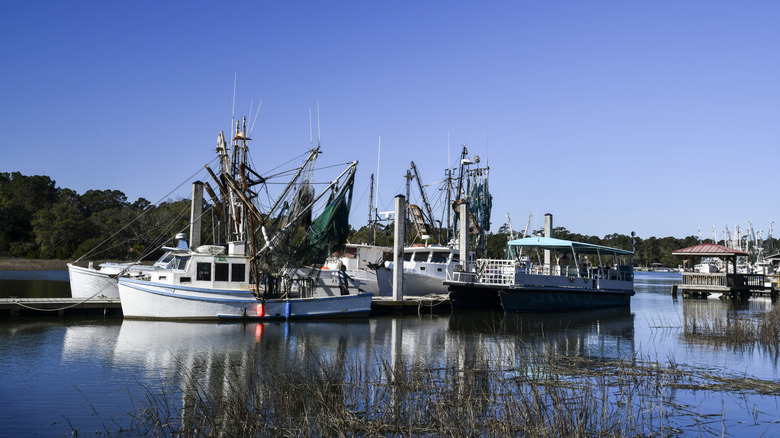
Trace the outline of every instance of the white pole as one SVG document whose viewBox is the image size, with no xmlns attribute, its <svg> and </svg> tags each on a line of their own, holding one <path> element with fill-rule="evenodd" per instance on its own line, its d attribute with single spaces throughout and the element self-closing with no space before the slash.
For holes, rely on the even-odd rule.
<svg viewBox="0 0 780 438">
<path fill-rule="evenodd" d="M 192 197 L 190 229 L 190 247 L 194 249 L 201 245 L 201 220 L 203 196 L 203 183 L 199 181 L 193 182 L 192 193 Z"/>
<path fill-rule="evenodd" d="M 469 221 L 469 209 L 466 202 L 463 202 L 458 206 L 460 219 L 459 246 L 460 263 L 463 271 L 468 271 L 469 269 L 468 261 L 469 253 L 469 230 L 470 226 Z"/>
<path fill-rule="evenodd" d="M 395 214 L 394 237 L 393 275 L 393 300 L 398 301 L 403 300 L 403 281 L 404 243 L 406 239 L 405 227 L 406 209 L 406 201 L 404 195 L 397 195 L 395 198 Z"/>
<path fill-rule="evenodd" d="M 379 134 L 379 139 L 377 159 L 376 185 L 376 190 L 375 197 L 374 201 L 375 203 L 374 207 L 377 212 L 378 210 L 378 201 L 379 195 L 378 197 L 379 187 L 379 173 L 380 167 L 381 145 L 381 134 Z"/>
</svg>

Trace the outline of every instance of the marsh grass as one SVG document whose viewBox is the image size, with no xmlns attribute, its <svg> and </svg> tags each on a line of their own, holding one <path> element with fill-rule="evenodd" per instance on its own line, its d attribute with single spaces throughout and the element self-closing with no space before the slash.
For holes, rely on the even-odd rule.
<svg viewBox="0 0 780 438">
<path fill-rule="evenodd" d="M 780 384 L 721 375 L 707 370 L 696 370 L 670 362 L 665 364 L 633 358 L 613 360 L 563 355 L 544 345 L 524 345 L 521 351 L 478 351 L 453 365 L 436 366 L 377 357 L 369 364 L 359 363 L 341 355 L 325 358 L 310 353 L 306 361 L 293 366 L 280 358 L 264 358 L 262 366 L 235 367 L 218 378 L 203 379 L 197 370 L 184 368 L 185 379 L 178 392 L 145 387 L 145 398 L 134 403 L 141 407 L 131 413 L 133 436 L 217 437 L 331 437 L 348 436 L 499 437 L 512 436 L 563 437 L 673 436 L 682 433 L 679 420 L 687 424 L 686 431 L 711 436 L 722 434 L 720 423 L 712 420 L 725 412 L 704 414 L 681 400 L 680 391 L 751 391 L 777 394 Z"/>
<path fill-rule="evenodd" d="M 67 263 L 71 262 L 70 260 L 48 259 L 36 259 L 14 258 L 0 258 L 0 271 L 63 271 L 67 270 Z"/>
<path fill-rule="evenodd" d="M 730 310 L 723 311 L 716 309 L 693 309 L 683 314 L 683 336 L 685 340 L 716 345 L 725 345 L 732 348 L 744 350 L 758 346 L 772 353 L 778 354 L 780 343 L 780 308 L 774 306 L 772 310 L 756 314 L 752 314 Z"/>
</svg>

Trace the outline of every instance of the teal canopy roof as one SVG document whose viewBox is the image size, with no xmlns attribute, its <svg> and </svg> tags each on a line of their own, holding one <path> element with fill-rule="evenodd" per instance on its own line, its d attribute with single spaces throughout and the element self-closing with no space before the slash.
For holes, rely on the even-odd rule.
<svg viewBox="0 0 780 438">
<path fill-rule="evenodd" d="M 541 249 L 558 250 L 573 249 L 575 253 L 580 254 L 613 253 L 624 255 L 633 255 L 633 252 L 615 248 L 598 245 L 544 237 L 529 237 L 527 238 L 513 240 L 508 242 L 508 247 L 536 248 Z"/>
</svg>

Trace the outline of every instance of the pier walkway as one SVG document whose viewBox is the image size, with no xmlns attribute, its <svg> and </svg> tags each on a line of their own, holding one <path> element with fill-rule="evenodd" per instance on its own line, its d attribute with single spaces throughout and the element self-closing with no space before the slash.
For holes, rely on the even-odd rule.
<svg viewBox="0 0 780 438">
<path fill-rule="evenodd" d="M 0 298 L 0 317 L 8 316 L 55 315 L 59 316 L 72 315 L 122 315 L 120 299 L 115 299 L 95 298 L 87 300 L 79 298 L 25 298 L 13 297 L 11 298 Z"/>
<path fill-rule="evenodd" d="M 13 297 L 11 298 L 0 298 L 0 318 L 7 317 L 30 316 L 107 315 L 118 316 L 122 315 L 120 299 L 105 299 L 93 298 L 88 300 L 72 298 L 25 298 Z M 446 295 L 431 295 L 415 297 L 405 297 L 401 302 L 388 297 L 374 297 L 371 306 L 371 315 L 404 314 L 423 314 L 447 312 L 451 311 L 449 300 Z"/>
<path fill-rule="evenodd" d="M 681 283 L 673 287 L 672 293 L 674 294 L 678 291 L 684 295 L 697 296 L 707 296 L 712 293 L 720 293 L 730 298 L 749 298 L 753 296 L 769 296 L 775 298 L 777 294 L 777 290 L 768 280 L 767 276 L 763 274 L 705 273 L 697 273 L 683 272 Z"/>
</svg>

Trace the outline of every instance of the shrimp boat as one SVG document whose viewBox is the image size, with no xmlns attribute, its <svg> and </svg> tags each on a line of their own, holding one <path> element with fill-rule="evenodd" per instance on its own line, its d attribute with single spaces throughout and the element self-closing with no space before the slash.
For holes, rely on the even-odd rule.
<svg viewBox="0 0 780 438">
<path fill-rule="evenodd" d="M 448 282 L 450 302 L 454 310 L 471 310 L 481 308 L 500 309 L 517 312 L 560 311 L 628 306 L 634 293 L 633 276 L 633 252 L 615 248 L 548 237 L 528 237 L 507 242 L 508 259 L 501 260 L 487 259 L 477 259 L 470 270 L 456 271 Z M 552 261 L 552 255 L 556 255 L 557 263 Z M 548 256 L 542 257 L 543 252 L 547 252 Z"/>
<path fill-rule="evenodd" d="M 451 222 L 448 214 L 446 227 L 441 227 L 441 222 L 437 220 L 429 203 L 421 176 L 414 162 L 412 162 L 406 176 L 406 191 L 409 195 L 411 181 L 416 180 L 422 205 L 409 204 L 408 209 L 408 222 L 412 224 L 416 235 L 413 239 L 413 243 L 404 247 L 401 267 L 403 278 L 402 294 L 406 296 L 445 295 L 449 291 L 444 282 L 462 262 L 458 239 L 449 231 L 458 227 Z M 484 253 L 485 232 L 489 231 L 492 197 L 488 191 L 488 179 L 489 167 L 469 168 L 480 163 L 479 156 L 474 156 L 473 160 L 468 157 L 468 149 L 463 144 L 458 174 L 454 175 L 453 170 L 447 170 L 440 191 L 447 194 L 443 215 L 449 212 L 449 207 L 467 201 L 472 211 L 469 234 L 477 244 Z M 364 288 L 379 296 L 393 296 L 392 273 L 396 268 L 391 248 L 372 245 L 348 245 L 344 252 L 328 260 L 328 267 L 335 270 L 344 265 L 350 276 L 361 279 Z M 370 207 L 369 226 L 374 227 L 377 220 L 375 208 Z M 457 201 L 452 205 L 452 195 Z M 459 221 L 456 215 L 452 221 Z M 431 239 L 436 243 L 428 244 Z M 468 258 L 473 258 L 471 251 Z M 371 192 L 373 194 L 373 178 Z"/>
<path fill-rule="evenodd" d="M 229 146 L 223 133 L 219 134 L 217 147 L 220 169 L 217 173 L 206 167 L 218 189 L 220 196 L 206 183 L 195 182 L 193 193 L 193 218 L 201 216 L 196 210 L 203 204 L 202 188 L 206 189 L 220 213 L 226 243 L 198 246 L 173 252 L 172 269 L 157 270 L 139 278 L 120 277 L 118 286 L 124 317 L 129 318 L 152 319 L 282 319 L 368 316 L 373 295 L 359 290 L 359 284 L 334 270 L 322 269 L 316 265 L 340 248 L 349 229 L 348 219 L 357 162 L 353 162 L 320 193 L 315 196 L 312 180 L 315 160 L 321 152 L 319 146 L 309 151 L 301 166 L 275 175 L 294 175 L 265 211 L 261 211 L 258 193 L 271 194 L 273 176 L 264 177 L 249 167 L 245 117 L 242 124 L 237 122 L 233 140 Z M 313 221 L 312 214 L 317 208 L 322 211 Z"/>
</svg>

